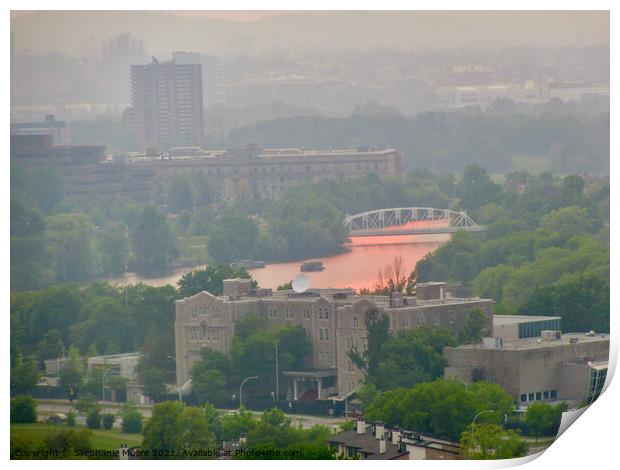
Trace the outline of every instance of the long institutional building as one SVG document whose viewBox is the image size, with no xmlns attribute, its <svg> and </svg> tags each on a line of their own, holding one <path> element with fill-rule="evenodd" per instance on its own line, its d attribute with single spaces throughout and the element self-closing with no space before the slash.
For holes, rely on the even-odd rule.
<svg viewBox="0 0 620 470">
<path fill-rule="evenodd" d="M 54 145 L 51 134 L 42 134 L 36 135 L 11 135 L 11 165 L 19 165 L 28 168 L 40 168 L 51 169 L 62 182 L 64 197 L 77 199 L 92 194 L 108 200 L 124 196 L 145 204 L 165 204 L 166 189 L 173 179 L 184 174 L 203 175 L 215 189 L 217 197 L 227 200 L 233 199 L 242 193 L 259 194 L 264 197 L 277 198 L 289 187 L 304 183 L 316 183 L 326 180 L 341 181 L 373 174 L 383 177 L 400 177 L 404 169 L 402 153 L 394 149 L 366 148 L 331 150 L 265 149 L 252 146 L 237 150 L 205 151 L 194 147 L 173 149 L 164 157 L 160 155 L 106 156 L 105 147 L 96 145 Z"/>
<path fill-rule="evenodd" d="M 176 302 L 175 335 L 178 385 L 182 387 L 189 381 L 192 364 L 201 358 L 200 350 L 205 347 L 228 354 L 235 331 L 235 324 L 249 314 L 259 315 L 272 325 L 301 325 L 312 344 L 312 352 L 306 359 L 304 370 L 283 371 L 295 401 L 303 396 L 319 399 L 329 398 L 342 399 L 355 390 L 363 380 L 363 372 L 349 359 L 348 352 L 351 348 L 366 349 L 367 333 L 364 314 L 371 308 L 388 315 L 391 331 L 414 328 L 424 325 L 444 327 L 454 332 L 466 326 L 470 309 L 479 308 L 484 312 L 489 335 L 492 323 L 492 300 L 447 298 L 444 283 L 418 284 L 417 296 L 360 296 L 349 290 L 319 289 L 299 294 L 291 291 L 273 292 L 269 289 L 251 289 L 249 279 L 224 280 L 224 294 L 217 297 L 205 291 Z"/>
<path fill-rule="evenodd" d="M 290 291 L 273 292 L 269 289 L 252 289 L 248 279 L 230 279 L 224 281 L 224 294 L 217 297 L 205 291 L 176 302 L 175 336 L 178 387 L 187 388 L 192 364 L 201 358 L 201 348 L 209 348 L 228 354 L 237 322 L 250 314 L 258 315 L 274 326 L 287 325 L 302 325 L 313 348 L 303 369 L 282 371 L 293 399 L 323 399 L 344 400 L 357 390 L 365 375 L 350 359 L 348 352 L 353 348 L 363 352 L 367 346 L 366 312 L 374 309 L 388 316 L 390 331 L 417 328 L 423 325 L 442 327 L 456 333 L 466 325 L 471 309 L 483 310 L 486 320 L 482 340 L 478 343 L 443 349 L 447 365 L 444 375 L 466 382 L 486 381 L 500 384 L 522 408 L 536 401 L 556 402 L 565 401 L 572 405 L 589 404 L 601 394 L 606 380 L 609 351 L 609 335 L 592 332 L 561 334 L 561 317 L 492 315 L 493 300 L 474 298 L 454 298 L 447 295 L 446 284 L 441 282 L 418 284 L 415 296 L 405 296 L 399 293 L 388 296 L 361 296 L 351 290 L 317 289 L 300 294 Z"/>
</svg>

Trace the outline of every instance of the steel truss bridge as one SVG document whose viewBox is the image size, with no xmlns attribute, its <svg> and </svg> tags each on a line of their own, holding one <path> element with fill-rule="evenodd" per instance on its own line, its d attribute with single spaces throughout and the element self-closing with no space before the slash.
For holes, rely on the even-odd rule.
<svg viewBox="0 0 620 470">
<path fill-rule="evenodd" d="M 342 223 L 349 229 L 349 236 L 353 237 L 364 236 L 373 236 L 419 234 L 433 234 L 454 233 L 460 231 L 476 232 L 483 231 L 485 227 L 477 224 L 463 211 L 459 212 L 445 209 L 414 207 L 407 208 L 392 208 L 375 210 L 347 216 Z"/>
</svg>

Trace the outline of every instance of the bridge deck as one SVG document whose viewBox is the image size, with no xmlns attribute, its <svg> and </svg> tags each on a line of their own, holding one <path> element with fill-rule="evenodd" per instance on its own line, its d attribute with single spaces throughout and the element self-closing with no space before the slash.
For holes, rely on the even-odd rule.
<svg viewBox="0 0 620 470">
<path fill-rule="evenodd" d="M 387 230 L 383 229 L 375 230 L 356 230 L 350 231 L 349 236 L 351 237 L 374 236 L 405 235 L 428 234 L 438 234 L 455 233 L 459 231 L 476 232 L 484 231 L 486 227 L 478 225 L 474 227 L 437 227 L 401 230 Z"/>
</svg>

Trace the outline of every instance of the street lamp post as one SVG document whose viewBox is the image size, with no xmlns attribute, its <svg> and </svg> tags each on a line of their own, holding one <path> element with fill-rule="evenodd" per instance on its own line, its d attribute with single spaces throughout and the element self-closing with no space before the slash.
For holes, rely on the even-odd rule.
<svg viewBox="0 0 620 470">
<path fill-rule="evenodd" d="M 278 355 L 278 341 L 276 341 L 275 344 L 275 357 L 276 377 L 276 401 L 279 402 L 279 376 Z"/>
<path fill-rule="evenodd" d="M 471 426 L 471 440 L 472 446 L 473 448 L 474 438 L 474 428 L 476 419 L 480 416 L 487 413 L 492 413 L 496 411 L 497 410 L 485 410 L 476 414 L 472 421 Z"/>
<path fill-rule="evenodd" d="M 241 383 L 239 389 L 239 406 L 241 409 L 242 403 L 242 388 L 245 383 L 250 380 L 255 379 L 259 379 L 259 377 L 257 376 L 252 376 L 244 379 Z"/>
<path fill-rule="evenodd" d="M 178 397 L 179 402 L 182 403 L 182 399 L 181 386 L 178 381 L 178 377 L 177 379 Z M 176 365 L 178 366 L 177 360 L 175 356 L 169 355 L 168 358 L 174 360 Z"/>
</svg>

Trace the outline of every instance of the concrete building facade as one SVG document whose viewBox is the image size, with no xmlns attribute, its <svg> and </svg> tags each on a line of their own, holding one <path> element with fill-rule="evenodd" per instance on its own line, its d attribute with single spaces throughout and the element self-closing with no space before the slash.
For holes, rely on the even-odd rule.
<svg viewBox="0 0 620 470">
<path fill-rule="evenodd" d="M 161 62 L 154 58 L 150 64 L 142 65 L 132 65 L 131 70 L 131 107 L 126 110 L 126 122 L 139 147 L 143 149 L 152 148 L 167 151 L 173 147 L 194 146 L 202 145 L 203 135 L 203 116 L 202 71 L 201 64 L 189 60 L 178 63 L 174 60 Z M 188 53 L 181 57 L 186 58 Z"/>
<path fill-rule="evenodd" d="M 575 404 L 592 402 L 600 393 L 605 380 L 609 350 L 609 334 L 575 333 L 563 334 L 555 330 L 542 330 L 540 336 L 503 341 L 501 337 L 487 338 L 479 344 L 444 348 L 444 355 L 448 363 L 444 376 L 454 377 L 467 382 L 482 380 L 500 384 L 522 407 L 536 401 L 565 401 Z"/>
<path fill-rule="evenodd" d="M 313 390 L 317 399 L 348 396 L 362 383 L 364 373 L 349 359 L 348 351 L 355 347 L 362 352 L 367 346 L 366 312 L 374 309 L 388 316 L 390 331 L 415 328 L 425 325 L 444 327 L 455 332 L 466 326 L 471 308 L 480 308 L 485 314 L 490 333 L 492 318 L 492 301 L 484 299 L 457 299 L 439 298 L 423 300 L 404 296 L 360 296 L 349 290 L 319 289 L 299 294 L 289 291 L 273 292 L 269 289 L 251 290 L 249 280 L 226 280 L 223 296 L 215 296 L 205 291 L 176 302 L 175 336 L 178 386 L 183 386 L 190 378 L 191 365 L 201 357 L 200 352 L 203 347 L 229 353 L 236 322 L 251 314 L 259 315 L 271 325 L 301 325 L 312 345 L 312 351 L 306 359 L 306 368 L 301 371 L 283 371 L 283 375 L 289 379 L 295 401 Z"/>
</svg>

